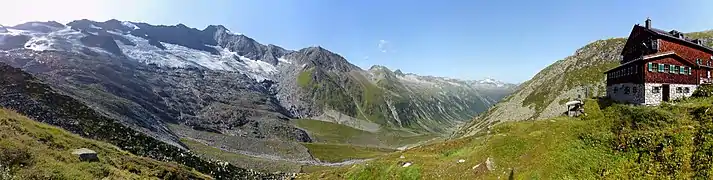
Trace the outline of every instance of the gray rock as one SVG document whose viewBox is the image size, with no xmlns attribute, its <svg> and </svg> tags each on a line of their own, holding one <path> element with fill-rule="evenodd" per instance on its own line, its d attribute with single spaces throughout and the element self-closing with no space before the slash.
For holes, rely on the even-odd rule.
<svg viewBox="0 0 713 180">
<path fill-rule="evenodd" d="M 488 157 L 485 163 L 486 163 L 486 166 L 489 171 L 492 171 L 496 169 L 496 167 L 495 162 L 491 159 L 493 158 Z"/>
<path fill-rule="evenodd" d="M 85 148 L 81 148 L 73 151 L 72 154 L 78 156 L 78 157 L 81 161 L 90 162 L 99 161 L 97 153 L 95 151 Z"/>
</svg>

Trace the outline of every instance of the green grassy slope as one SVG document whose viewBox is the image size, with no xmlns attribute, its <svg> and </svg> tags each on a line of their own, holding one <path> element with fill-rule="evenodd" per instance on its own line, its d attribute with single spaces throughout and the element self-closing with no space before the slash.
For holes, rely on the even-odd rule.
<svg viewBox="0 0 713 180">
<path fill-rule="evenodd" d="M 560 93 L 578 86 L 591 86 L 595 88 L 590 90 L 596 92 L 605 92 L 605 87 L 597 85 L 604 83 L 605 75 L 605 71 L 618 66 L 619 62 L 615 59 L 611 59 L 601 60 L 600 54 L 594 53 L 589 54 L 581 53 L 570 57 L 564 61 L 559 61 L 549 66 L 536 75 L 533 79 L 540 78 L 546 81 L 533 86 L 533 91 L 526 97 L 522 103 L 523 105 L 532 107 L 536 110 L 536 114 L 532 117 L 538 117 L 541 112 L 551 103 L 555 100 Z M 610 53 L 616 54 L 620 47 L 625 43 L 626 39 L 620 38 L 614 38 L 605 40 L 597 41 L 581 48 L 581 51 L 590 51 L 615 50 Z M 559 75 L 545 77 L 545 74 L 551 74 L 550 70 L 556 70 L 560 70 L 564 69 L 565 72 L 555 73 Z M 559 67 L 566 66 L 562 68 Z"/>
<path fill-rule="evenodd" d="M 296 126 L 306 130 L 314 141 L 320 143 L 343 144 L 350 144 L 364 146 L 371 146 L 395 148 L 436 138 L 438 136 L 427 134 L 415 134 L 403 131 L 393 130 L 384 128 L 377 132 L 370 132 L 357 129 L 347 126 L 330 122 L 316 120 L 302 119 L 294 120 Z"/>
<path fill-rule="evenodd" d="M 590 43 L 579 49 L 572 55 L 556 62 L 543 69 L 530 79 L 519 86 L 517 91 L 507 97 L 490 109 L 462 127 L 454 136 L 458 137 L 472 134 L 499 122 L 544 119 L 557 116 L 564 112 L 561 106 L 566 102 L 574 99 L 579 96 L 584 97 L 585 88 L 588 92 L 587 97 L 602 96 L 605 92 L 605 71 L 618 66 L 619 62 L 619 53 L 627 40 L 623 38 L 611 38 Z"/>
<path fill-rule="evenodd" d="M 713 126 L 713 98 L 694 98 L 670 104 L 665 104 L 657 107 L 630 106 L 587 100 L 588 117 L 580 118 L 558 117 L 540 121 L 508 122 L 494 126 L 489 134 L 484 132 L 474 136 L 428 145 L 389 155 L 367 163 L 301 175 L 302 179 L 490 179 L 505 178 L 511 175 L 516 179 L 710 179 L 713 175 L 713 134 L 710 130 Z M 489 171 L 485 162 L 489 157 L 494 164 L 494 169 Z M 413 166 L 401 167 L 404 162 L 412 162 Z M 458 163 L 461 159 L 466 162 Z M 399 158 L 402 154 L 405 158 Z"/>
<path fill-rule="evenodd" d="M 148 158 L 136 156 L 107 143 L 86 139 L 52 126 L 36 122 L 18 114 L 4 109 L 0 109 L 0 179 L 100 179 L 104 178 L 111 179 L 208 179 L 211 178 L 185 166 L 172 163 L 158 161 Z M 99 162 L 80 162 L 77 156 L 70 154 L 73 150 L 80 148 L 88 148 L 98 152 Z"/>
<path fill-rule="evenodd" d="M 213 159 L 225 161 L 235 165 L 242 168 L 257 170 L 263 172 L 300 172 L 300 164 L 295 163 L 286 161 L 263 159 L 226 151 L 213 147 L 203 144 L 199 142 L 188 139 L 181 139 L 181 143 L 182 142 L 187 145 L 190 150 L 208 159 Z"/>
<path fill-rule="evenodd" d="M 364 159 L 376 157 L 387 153 L 394 152 L 394 149 L 379 148 L 358 146 L 345 144 L 334 144 L 312 143 L 303 143 L 309 149 L 311 154 L 317 159 L 324 162 L 341 162 L 354 159 Z"/>
<path fill-rule="evenodd" d="M 382 98 L 383 91 L 379 88 L 375 86 L 360 75 L 355 73 L 353 75 L 347 74 L 342 75 L 313 68 L 300 73 L 297 80 L 299 85 L 307 91 L 310 92 L 312 97 L 315 97 L 316 101 L 320 106 L 330 108 L 336 110 L 352 117 L 364 119 L 372 121 L 376 123 L 386 125 L 387 108 Z"/>
<path fill-rule="evenodd" d="M 395 129 L 400 128 L 409 129 L 423 133 L 448 134 L 452 132 L 455 125 L 460 121 L 466 120 L 481 111 L 485 110 L 489 104 L 475 90 L 433 79 L 419 83 L 429 82 L 425 84 L 419 84 L 413 81 L 408 84 L 397 77 L 394 72 L 384 68 L 363 72 L 359 70 L 351 70 L 346 72 L 338 71 L 331 71 L 318 67 L 309 67 L 298 74 L 296 78 L 297 83 L 303 92 L 319 107 L 335 110 L 348 116 L 373 122 L 384 127 Z"/>
</svg>

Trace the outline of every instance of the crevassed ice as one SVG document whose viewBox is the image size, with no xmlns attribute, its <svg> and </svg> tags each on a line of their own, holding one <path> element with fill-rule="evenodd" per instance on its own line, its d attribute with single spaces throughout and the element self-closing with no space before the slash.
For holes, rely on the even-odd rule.
<svg viewBox="0 0 713 180">
<path fill-rule="evenodd" d="M 148 40 L 131 35 L 122 35 L 136 44 L 136 46 L 126 45 L 116 42 L 127 56 L 138 61 L 149 64 L 153 63 L 160 66 L 169 67 L 177 67 L 196 66 L 203 67 L 214 70 L 235 71 L 246 75 L 253 78 L 258 81 L 268 79 L 277 71 L 276 67 L 268 63 L 262 61 L 254 60 L 241 56 L 224 48 L 217 47 L 213 47 L 220 51 L 220 55 L 214 55 L 208 52 L 193 49 L 178 45 L 167 43 L 161 43 L 166 47 L 166 51 L 149 44 Z M 118 32 L 113 34 L 121 35 Z"/>
<path fill-rule="evenodd" d="M 117 42 L 117 44 L 122 50 L 124 54 L 133 59 L 143 63 L 150 64 L 154 64 L 165 67 L 184 67 L 190 65 L 196 65 L 189 62 L 178 57 L 172 55 L 168 52 L 166 52 L 161 49 L 149 44 L 148 40 L 134 36 L 128 35 L 125 38 L 131 41 L 136 44 L 135 46 L 127 45 L 122 44 L 124 43 Z M 113 32 L 108 32 L 118 35 L 122 35 L 117 33 Z"/>
<path fill-rule="evenodd" d="M 24 47 L 35 51 L 43 51 L 52 49 L 51 46 L 52 44 L 51 39 L 46 36 L 42 36 L 40 37 L 34 37 L 29 40 L 29 41 L 25 43 Z"/>
<path fill-rule="evenodd" d="M 55 28 L 58 30 L 48 33 L 46 33 L 26 30 L 22 30 L 7 28 L 8 31 L 4 33 L 0 33 L 0 35 L 23 35 L 31 37 L 24 45 L 25 48 L 37 51 L 52 50 L 79 51 L 83 47 L 78 39 L 84 36 L 81 32 L 75 31 L 68 27 L 63 29 Z"/>
<path fill-rule="evenodd" d="M 241 56 L 224 48 L 217 47 L 213 47 L 220 51 L 220 55 L 214 55 L 207 52 L 188 48 L 183 46 L 167 43 L 161 43 L 168 49 L 164 50 L 149 44 L 146 39 L 130 35 L 125 35 L 111 31 L 107 32 L 122 36 L 136 44 L 135 46 L 127 45 L 117 41 L 117 45 L 122 49 L 123 53 L 131 59 L 148 64 L 154 64 L 166 67 L 185 67 L 190 66 L 203 67 L 214 70 L 235 71 L 246 75 L 260 81 L 267 79 L 277 72 L 277 68 L 266 62 L 251 59 Z M 0 35 L 26 35 L 32 38 L 25 44 L 25 48 L 37 51 L 51 50 L 80 51 L 84 48 L 99 52 L 110 53 L 100 48 L 83 46 L 79 39 L 87 35 L 68 27 L 48 33 L 46 33 L 6 28 L 8 32 L 0 33 Z M 284 62 L 291 63 L 287 60 L 280 58 L 280 62 Z"/>
</svg>

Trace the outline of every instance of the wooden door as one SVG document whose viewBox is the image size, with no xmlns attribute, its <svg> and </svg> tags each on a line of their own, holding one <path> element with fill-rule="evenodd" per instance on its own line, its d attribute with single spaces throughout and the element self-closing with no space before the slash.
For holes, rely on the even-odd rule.
<svg viewBox="0 0 713 180">
<path fill-rule="evenodd" d="M 670 85 L 668 84 L 663 84 L 662 87 L 662 101 L 667 101 L 665 102 L 669 101 L 670 97 Z"/>
</svg>

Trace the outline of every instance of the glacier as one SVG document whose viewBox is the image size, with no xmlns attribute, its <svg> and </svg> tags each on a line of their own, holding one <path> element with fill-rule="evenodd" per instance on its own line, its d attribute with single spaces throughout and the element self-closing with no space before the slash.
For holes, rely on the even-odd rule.
<svg viewBox="0 0 713 180">
<path fill-rule="evenodd" d="M 212 54 L 208 52 L 194 49 L 170 43 L 160 42 L 166 49 L 162 49 L 150 44 L 149 40 L 126 33 L 120 32 L 113 30 L 108 30 L 105 32 L 122 37 L 130 41 L 135 44 L 125 44 L 115 38 L 115 42 L 127 59 L 147 64 L 151 64 L 163 67 L 173 67 L 177 68 L 188 67 L 201 67 L 213 70 L 236 72 L 243 74 L 259 82 L 265 80 L 270 80 L 274 74 L 278 72 L 277 67 L 269 63 L 263 61 L 255 60 L 242 56 L 225 48 L 214 46 L 209 46 L 219 51 L 218 55 Z M 81 52 L 82 49 L 88 49 L 109 56 L 117 56 L 107 51 L 100 48 L 83 45 L 79 39 L 89 35 L 69 27 L 60 29 L 47 33 L 25 30 L 16 29 L 5 27 L 6 31 L 0 33 L 0 37 L 9 36 L 17 36 L 22 35 L 30 37 L 23 47 L 35 51 L 48 51 L 46 50 Z M 121 24 L 135 30 L 140 28 L 132 23 L 124 20 Z M 280 57 L 278 63 L 292 64 L 289 60 Z M 101 27 L 91 25 L 90 28 L 102 30 Z M 92 35 L 98 35 L 95 31 Z"/>
</svg>

